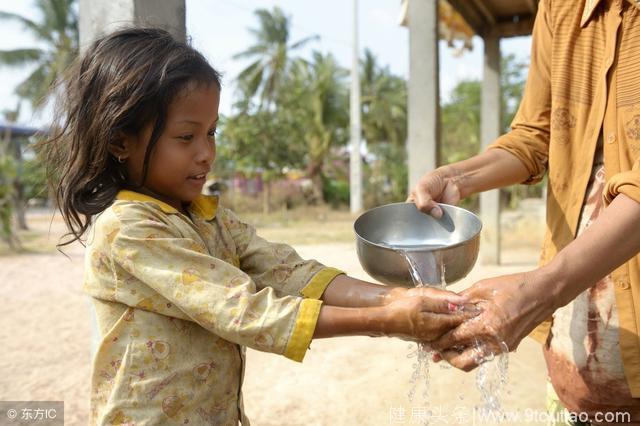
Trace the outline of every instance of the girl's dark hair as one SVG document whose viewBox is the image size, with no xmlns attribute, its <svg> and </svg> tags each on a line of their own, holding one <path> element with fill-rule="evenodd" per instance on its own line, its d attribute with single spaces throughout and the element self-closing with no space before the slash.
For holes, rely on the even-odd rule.
<svg viewBox="0 0 640 426">
<path fill-rule="evenodd" d="M 167 31 L 156 28 L 127 28 L 107 35 L 95 41 L 68 71 L 55 88 L 57 99 L 52 137 L 40 145 L 46 162 L 47 177 L 69 232 L 67 241 L 58 243 L 59 248 L 80 239 L 89 227 L 93 216 L 100 213 L 112 204 L 118 191 L 130 185 L 123 165 L 108 152 L 109 144 L 117 143 L 123 134 L 136 135 L 147 125 L 154 125 L 145 156 L 143 170 L 143 182 L 146 177 L 151 153 L 165 126 L 168 107 L 176 95 L 193 83 L 215 84 L 220 89 L 220 75 L 200 53 L 186 43 L 178 41 Z"/>
</svg>

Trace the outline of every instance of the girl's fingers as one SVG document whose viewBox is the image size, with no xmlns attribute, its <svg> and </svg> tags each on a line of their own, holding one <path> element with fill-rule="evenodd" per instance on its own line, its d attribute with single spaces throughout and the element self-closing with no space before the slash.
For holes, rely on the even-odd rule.
<svg viewBox="0 0 640 426">
<path fill-rule="evenodd" d="M 434 330 L 441 330 L 441 333 L 449 329 L 453 329 L 457 327 L 461 324 L 466 320 L 465 316 L 461 314 L 447 314 L 427 313 L 423 313 L 423 318 L 428 328 Z"/>
<path fill-rule="evenodd" d="M 421 296 L 422 305 L 420 310 L 426 313 L 447 314 L 457 313 L 462 310 L 459 308 L 464 305 L 464 301 L 458 298 L 450 297 L 444 295 L 439 297 Z"/>
<path fill-rule="evenodd" d="M 470 300 L 467 296 L 458 294 L 450 291 L 429 287 L 424 287 L 417 289 L 412 289 L 410 294 L 414 294 L 419 295 L 426 299 L 436 302 L 434 306 L 439 310 L 433 312 L 445 312 L 449 311 L 449 304 L 460 306 L 465 304 Z M 447 302 L 447 304 L 443 305 L 439 302 Z M 442 310 L 442 306 L 448 309 Z"/>
</svg>

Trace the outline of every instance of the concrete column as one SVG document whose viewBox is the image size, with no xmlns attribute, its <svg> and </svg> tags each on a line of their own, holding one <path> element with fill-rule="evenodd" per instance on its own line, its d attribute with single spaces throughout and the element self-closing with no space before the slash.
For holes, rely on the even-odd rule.
<svg viewBox="0 0 640 426">
<path fill-rule="evenodd" d="M 484 71 L 482 85 L 481 118 L 481 142 L 483 150 L 501 134 L 501 100 L 500 77 L 500 39 L 496 36 L 485 36 L 484 41 Z M 480 194 L 480 214 L 483 224 L 481 247 L 481 258 L 484 264 L 500 264 L 500 204 L 499 189 L 488 191 Z"/>
<path fill-rule="evenodd" d="M 170 31 L 178 40 L 186 40 L 186 17 L 185 0 L 84 0 L 80 0 L 79 4 L 80 18 L 79 26 L 80 32 L 80 46 L 82 50 L 97 37 L 121 27 L 135 25 L 158 26 Z"/>
<path fill-rule="evenodd" d="M 409 34 L 409 51 L 410 61 L 408 91 L 408 144 L 407 148 L 409 173 L 409 191 L 413 188 L 421 176 L 426 172 L 433 169 L 437 166 L 440 131 L 439 106 L 439 58 L 438 35 L 438 0 L 409 0 L 408 6 Z"/>
<path fill-rule="evenodd" d="M 79 6 L 80 18 L 79 26 L 80 34 L 80 49 L 84 50 L 94 39 L 104 34 L 124 26 L 141 25 L 161 27 L 169 31 L 180 40 L 186 40 L 186 21 L 185 0 L 80 0 Z M 92 343 L 91 352 L 93 357 L 98 346 L 101 337 L 99 331 L 95 309 L 91 301 L 87 299 L 91 327 Z"/>
</svg>

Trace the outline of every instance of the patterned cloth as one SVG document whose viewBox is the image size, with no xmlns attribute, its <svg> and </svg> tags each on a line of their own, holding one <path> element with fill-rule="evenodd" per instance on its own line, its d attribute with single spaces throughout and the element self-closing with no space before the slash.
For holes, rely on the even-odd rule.
<svg viewBox="0 0 640 426">
<path fill-rule="evenodd" d="M 611 277 L 607 276 L 582 293 L 571 302 L 554 313 L 550 337 L 544 349 L 550 379 L 561 402 L 572 411 L 589 413 L 593 416 L 597 412 L 640 412 L 640 399 L 633 399 L 625 377 L 619 345 L 619 323 L 615 297 L 615 292 Z M 605 167 L 602 154 L 602 143 L 600 142 L 596 154 L 578 229 L 578 235 L 582 234 L 597 218 L 604 208 L 602 194 L 605 184 Z"/>
<path fill-rule="evenodd" d="M 158 200 L 129 191 L 122 191 L 112 206 L 98 216 L 89 234 L 85 258 L 84 291 L 93 297 L 101 340 L 95 354 L 92 375 L 90 424 L 180 425 L 187 424 L 249 424 L 243 413 L 241 388 L 244 369 L 244 346 L 279 354 L 301 362 L 310 343 L 322 303 L 319 299 L 326 287 L 341 271 L 326 267 L 315 261 L 303 261 L 290 246 L 267 242 L 256 235 L 252 227 L 242 222 L 229 210 L 217 207 L 217 199 L 203 196 L 191 203 L 188 216 Z"/>
</svg>

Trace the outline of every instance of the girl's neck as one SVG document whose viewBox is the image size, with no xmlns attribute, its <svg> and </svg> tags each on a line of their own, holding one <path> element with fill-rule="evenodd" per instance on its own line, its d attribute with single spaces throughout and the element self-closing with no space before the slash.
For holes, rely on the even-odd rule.
<svg viewBox="0 0 640 426">
<path fill-rule="evenodd" d="M 178 202 L 172 201 L 161 195 L 143 186 L 136 187 L 124 188 L 156 199 L 174 208 L 181 213 L 191 218 L 189 211 L 189 207 L 190 203 L 179 201 Z"/>
</svg>

